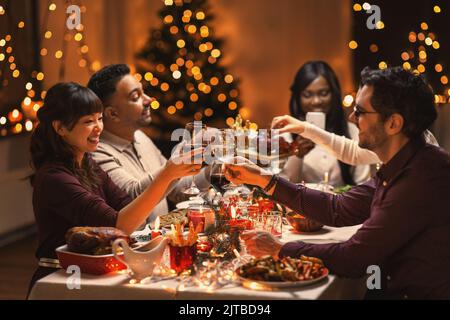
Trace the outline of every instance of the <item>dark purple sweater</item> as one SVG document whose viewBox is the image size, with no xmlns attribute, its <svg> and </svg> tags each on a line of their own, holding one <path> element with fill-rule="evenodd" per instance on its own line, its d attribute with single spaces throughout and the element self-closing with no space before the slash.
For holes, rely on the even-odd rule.
<svg viewBox="0 0 450 320">
<path fill-rule="evenodd" d="M 115 227 L 119 211 L 132 200 L 129 196 L 115 185 L 105 172 L 98 168 L 94 161 L 90 161 L 91 165 L 96 167 L 96 171 L 101 182 L 98 189 L 94 193 L 83 187 L 75 176 L 61 164 L 53 163 L 46 163 L 37 171 L 33 183 L 33 205 L 38 231 L 38 248 L 35 257 L 56 258 L 55 249 L 65 243 L 64 235 L 70 228 L 78 226 L 96 226 Z"/>
<path fill-rule="evenodd" d="M 278 182 L 274 195 L 274 199 L 309 217 L 328 225 L 338 227 L 362 224 L 361 229 L 346 242 L 335 244 L 309 244 L 301 242 L 286 243 L 280 251 L 280 256 L 298 256 L 302 254 L 321 258 L 333 273 L 346 277 L 359 277 L 367 274 L 367 266 L 378 265 L 381 269 L 383 280 L 382 290 L 385 297 L 406 298 L 450 299 L 450 157 L 443 150 L 420 141 L 410 141 L 386 164 L 380 169 L 375 178 L 364 184 L 355 187 L 350 191 L 342 195 L 332 195 L 294 185 L 282 179 Z"/>
</svg>

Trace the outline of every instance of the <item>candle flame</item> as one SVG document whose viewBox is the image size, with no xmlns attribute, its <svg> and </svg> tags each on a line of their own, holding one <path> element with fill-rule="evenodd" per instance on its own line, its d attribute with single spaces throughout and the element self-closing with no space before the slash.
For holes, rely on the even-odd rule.
<svg viewBox="0 0 450 320">
<path fill-rule="evenodd" d="M 236 218 L 236 210 L 234 206 L 231 206 L 230 209 L 231 214 L 231 218 L 234 219 Z"/>
<path fill-rule="evenodd" d="M 160 217 L 158 216 L 155 221 L 155 225 L 154 227 L 155 231 L 159 231 L 160 225 Z"/>
</svg>

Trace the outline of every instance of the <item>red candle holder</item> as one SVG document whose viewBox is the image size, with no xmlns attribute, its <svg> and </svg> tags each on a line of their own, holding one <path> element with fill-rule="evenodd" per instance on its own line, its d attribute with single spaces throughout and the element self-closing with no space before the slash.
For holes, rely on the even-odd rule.
<svg viewBox="0 0 450 320">
<path fill-rule="evenodd" d="M 259 208 L 259 212 L 262 213 L 266 213 L 274 210 L 274 202 L 269 199 L 260 199 L 258 202 Z"/>
<path fill-rule="evenodd" d="M 253 204 L 249 206 L 248 206 L 247 210 L 249 218 L 256 219 L 258 217 L 259 213 L 259 205 L 257 204 Z"/>
<path fill-rule="evenodd" d="M 189 246 L 173 246 L 169 244 L 170 256 L 170 267 L 178 273 L 180 273 L 188 269 L 193 265 L 196 258 L 197 250 L 197 243 L 193 244 L 195 245 Z"/>
<path fill-rule="evenodd" d="M 201 232 L 205 231 L 204 230 L 206 217 L 205 218 L 205 213 L 204 213 L 200 211 L 196 211 L 192 210 L 193 211 L 189 211 L 188 216 L 188 220 L 193 223 L 194 229 L 197 229 L 197 225 L 202 224 L 202 227 Z"/>
<path fill-rule="evenodd" d="M 197 251 L 202 252 L 208 252 L 212 249 L 212 245 L 209 242 L 205 241 L 203 242 L 198 242 L 197 245 Z"/>
<path fill-rule="evenodd" d="M 231 219 L 229 222 L 229 226 L 233 228 L 236 228 L 242 230 L 250 230 L 254 229 L 253 222 L 247 219 Z"/>
</svg>

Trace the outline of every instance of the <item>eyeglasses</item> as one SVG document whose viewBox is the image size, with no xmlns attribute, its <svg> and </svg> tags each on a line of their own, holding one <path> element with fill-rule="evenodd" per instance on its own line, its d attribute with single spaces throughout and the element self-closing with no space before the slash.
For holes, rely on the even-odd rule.
<svg viewBox="0 0 450 320">
<path fill-rule="evenodd" d="M 356 105 L 353 109 L 353 112 L 356 119 L 359 119 L 360 116 L 364 114 L 376 114 L 380 112 L 374 112 L 364 111 L 360 110 Z"/>
</svg>

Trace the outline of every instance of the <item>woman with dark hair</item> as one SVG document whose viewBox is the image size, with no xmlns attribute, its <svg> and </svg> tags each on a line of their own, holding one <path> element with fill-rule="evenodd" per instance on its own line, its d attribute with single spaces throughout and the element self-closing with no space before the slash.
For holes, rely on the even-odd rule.
<svg viewBox="0 0 450 320">
<path fill-rule="evenodd" d="M 326 114 L 325 130 L 336 135 L 353 139 L 357 139 L 358 131 L 355 125 L 348 123 L 342 106 L 341 91 L 339 82 L 334 72 L 328 64 L 322 61 L 312 61 L 304 64 L 297 73 L 291 88 L 290 113 L 294 118 L 304 121 L 308 112 L 322 112 Z M 289 158 L 282 172 L 290 181 L 295 182 L 318 183 L 325 180 L 333 186 L 352 185 L 362 182 L 369 178 L 370 166 L 360 166 L 354 167 L 337 159 L 324 148 L 315 145 L 312 141 L 299 136 L 297 138 L 299 146 L 297 155 Z"/>
<path fill-rule="evenodd" d="M 65 244 L 65 234 L 70 228 L 78 226 L 94 226 L 115 227 L 129 234 L 142 225 L 153 208 L 161 199 L 172 181 L 181 177 L 197 174 L 202 165 L 186 164 L 174 164 L 181 162 L 169 160 L 166 166 L 154 181 L 140 196 L 133 200 L 113 183 L 106 173 L 99 168 L 91 158 L 90 153 L 96 150 L 103 127 L 102 118 L 103 105 L 101 101 L 91 90 L 76 83 L 59 83 L 48 90 L 43 106 L 38 112 L 39 124 L 31 137 L 31 156 L 35 173 L 32 178 L 33 192 L 33 205 L 38 231 L 38 247 L 36 255 L 39 260 L 39 267 L 31 280 L 30 289 L 37 280 L 56 270 L 48 267 L 49 262 L 56 258 L 55 248 Z"/>
</svg>

